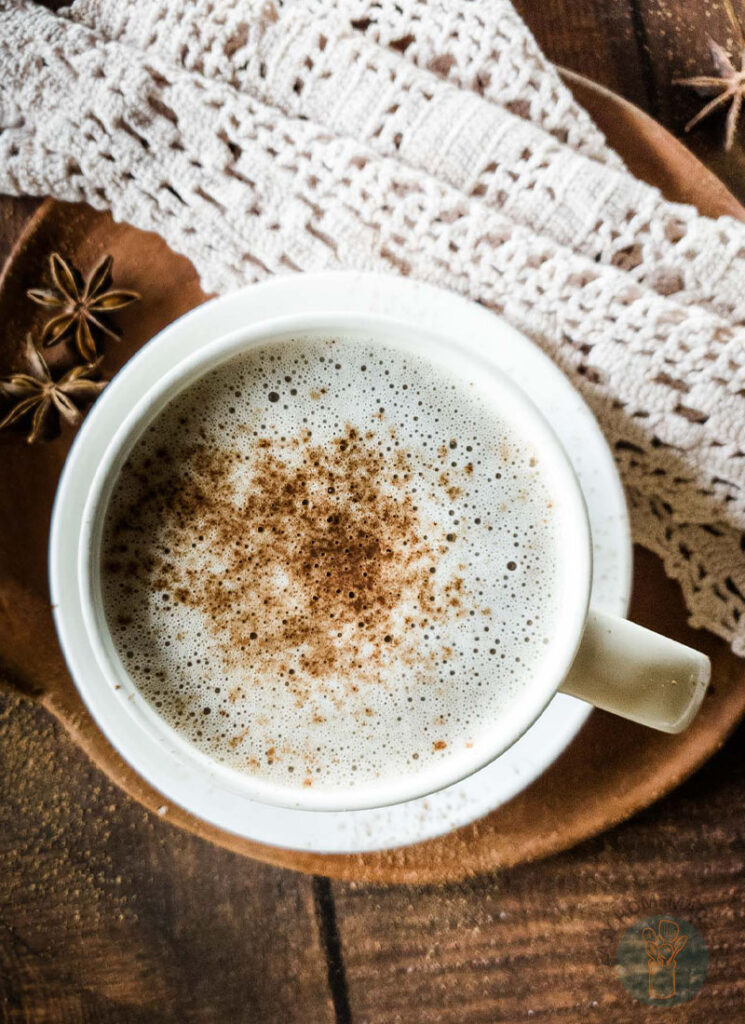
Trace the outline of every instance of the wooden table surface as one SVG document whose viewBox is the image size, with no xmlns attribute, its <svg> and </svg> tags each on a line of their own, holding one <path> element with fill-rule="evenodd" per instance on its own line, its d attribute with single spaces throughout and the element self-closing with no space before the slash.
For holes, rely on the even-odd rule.
<svg viewBox="0 0 745 1024">
<path fill-rule="evenodd" d="M 680 1022 L 745 1021 L 745 728 L 741 727 L 706 767 L 673 794 L 627 823 L 558 857 L 457 885 L 384 889 L 307 877 L 250 862 L 175 829 L 129 800 L 90 764 L 55 722 L 31 703 L 0 693 L 0 1020 L 9 1024 L 172 1024 L 280 1024 L 461 1022 L 574 1021 L 609 1024 L 669 1019 Z M 677 133 L 697 108 L 698 98 L 670 84 L 673 77 L 709 69 L 706 32 L 731 48 L 735 37 L 719 0 L 518 0 L 517 5 L 549 57 L 606 85 L 644 108 Z M 709 976 L 697 998 L 674 1009 L 644 1006 L 628 997 L 615 976 L 615 950 L 624 930 L 640 918 L 669 912 L 696 925 L 709 945 Z M 722 151 L 723 120 L 716 116 L 686 141 L 741 199 L 745 199 L 745 126 L 732 154 Z M 3 198 L 0 202 L 0 258 L 4 258 L 35 203 Z M 745 19 L 744 0 L 733 0 L 737 11 Z"/>
</svg>

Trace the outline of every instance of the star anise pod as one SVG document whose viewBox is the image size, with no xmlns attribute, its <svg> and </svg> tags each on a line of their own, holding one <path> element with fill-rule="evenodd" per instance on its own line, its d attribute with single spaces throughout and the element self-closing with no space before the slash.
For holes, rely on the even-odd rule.
<svg viewBox="0 0 745 1024">
<path fill-rule="evenodd" d="M 98 370 L 98 363 L 90 363 L 75 367 L 56 380 L 52 378 L 48 365 L 29 334 L 26 341 L 25 358 L 28 372 L 18 372 L 0 380 L 0 393 L 15 403 L 0 423 L 0 429 L 12 425 L 27 415 L 32 415 L 31 428 L 27 438 L 28 443 L 33 443 L 43 437 L 52 420 L 60 416 L 72 425 L 82 417 L 78 404 L 94 399 L 107 383 L 90 379 Z"/>
<path fill-rule="evenodd" d="M 729 151 L 732 147 L 745 91 L 745 47 L 742 51 L 740 69 L 735 68 L 728 53 L 724 48 L 709 37 L 708 42 L 716 74 L 672 79 L 675 84 L 693 88 L 702 95 L 714 96 L 686 125 L 685 132 L 689 131 L 702 120 L 721 106 L 731 103 L 726 121 L 725 150 Z"/>
<path fill-rule="evenodd" d="M 95 329 L 117 341 L 120 337 L 107 322 L 107 315 L 128 305 L 141 297 L 136 291 L 111 288 L 113 258 L 109 255 L 104 257 L 85 280 L 74 265 L 55 252 L 50 255 L 49 266 L 53 289 L 29 289 L 27 295 L 36 303 L 50 309 L 60 310 L 45 325 L 41 338 L 43 347 L 51 347 L 73 333 L 80 356 L 88 362 L 95 360 L 98 354 L 94 334 Z"/>
</svg>

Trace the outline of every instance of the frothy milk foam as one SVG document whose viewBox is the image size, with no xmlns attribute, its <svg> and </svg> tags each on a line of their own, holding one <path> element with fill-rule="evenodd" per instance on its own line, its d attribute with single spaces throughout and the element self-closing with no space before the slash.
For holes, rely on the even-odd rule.
<svg viewBox="0 0 745 1024">
<path fill-rule="evenodd" d="M 175 731 L 218 762 L 286 786 L 333 790 L 413 774 L 478 742 L 532 678 L 546 656 L 557 609 L 557 529 L 552 500 L 536 453 L 474 386 L 416 355 L 352 338 L 276 342 L 247 352 L 212 370 L 174 399 L 139 439 L 120 474 L 107 511 L 102 548 L 102 584 L 107 621 L 120 658 L 142 694 Z"/>
</svg>

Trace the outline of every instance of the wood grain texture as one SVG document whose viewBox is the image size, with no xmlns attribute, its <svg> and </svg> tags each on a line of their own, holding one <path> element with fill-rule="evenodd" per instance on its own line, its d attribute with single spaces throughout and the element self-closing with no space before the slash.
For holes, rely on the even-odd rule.
<svg viewBox="0 0 745 1024">
<path fill-rule="evenodd" d="M 645 81 L 643 62 L 639 59 L 635 8 L 630 0 L 513 0 L 513 4 L 531 29 L 543 51 L 554 62 L 567 67 L 620 94 L 643 109 L 650 108 L 648 85 Z"/>
<path fill-rule="evenodd" d="M 667 1019 L 682 1024 L 745 1020 L 745 888 L 745 781 L 742 752 L 745 731 L 742 727 L 711 762 L 679 790 L 631 821 L 560 856 L 460 885 L 386 889 L 342 882 L 325 886 L 243 860 L 172 828 L 113 789 L 43 711 L 15 698 L 0 698 L 0 1020 L 5 1024 L 115 1024 L 266 1021 L 453 1022 L 581 1021 L 626 1024 Z M 704 31 L 722 12 L 716 0 L 669 0 L 666 14 L 660 4 L 625 0 L 518 0 L 518 6 L 551 58 L 597 79 L 648 109 L 652 100 L 666 124 L 678 131 L 698 102 L 669 86 L 671 76 L 706 67 Z M 640 1006 L 627 997 L 614 978 L 614 949 L 627 923 L 647 914 L 673 911 L 698 925 L 710 951 L 710 975 L 698 998 L 672 1012 Z M 720 153 L 721 121 L 685 139 L 743 197 L 745 176 L 740 149 L 730 158 Z M 4 200 L 0 204 L 0 256 L 31 209 L 34 203 Z M 678 16 L 696 38 L 696 61 L 683 31 L 669 25 Z"/>
<path fill-rule="evenodd" d="M 62 729 L 39 707 L 18 697 L 0 696 L 0 1021 L 39 1024 L 180 1024 L 185 1021 L 259 1024 L 327 1024 L 335 1019 L 311 879 L 230 854 L 172 827 L 131 800 L 101 775 Z"/>
<path fill-rule="evenodd" d="M 588 1024 L 633 1024 L 669 1019 L 677 1024 L 709 1024 L 716 1020 L 745 1020 L 745 1013 L 745 769 L 741 753 L 745 729 L 740 729 L 726 748 L 690 782 L 633 821 L 546 862 L 523 866 L 457 886 L 385 889 L 333 882 L 353 1020 L 358 1024 L 486 1024 L 531 1020 L 563 1020 Z M 705 986 L 694 1000 L 671 1011 L 640 1005 L 627 995 L 615 975 L 616 947 L 625 930 L 644 916 L 671 914 L 696 924 L 708 944 L 711 965 Z"/>
<path fill-rule="evenodd" d="M 711 169 L 740 200 L 745 200 L 745 117 L 731 152 L 723 151 L 725 112 L 716 113 L 686 135 L 683 127 L 708 100 L 691 90 L 672 84 L 675 78 L 714 72 L 707 42 L 709 36 L 727 48 L 735 65 L 739 67 L 742 42 L 722 0 L 517 0 L 517 5 L 542 47 L 555 61 L 612 89 L 646 110 L 677 136 Z M 745 34 L 745 0 L 729 0 L 740 30 Z"/>
</svg>

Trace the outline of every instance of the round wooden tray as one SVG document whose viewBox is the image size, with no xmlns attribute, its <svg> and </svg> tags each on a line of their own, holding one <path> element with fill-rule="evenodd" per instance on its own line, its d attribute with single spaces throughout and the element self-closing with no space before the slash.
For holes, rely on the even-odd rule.
<svg viewBox="0 0 745 1024">
<path fill-rule="evenodd" d="M 705 650 L 713 660 L 713 687 L 694 726 L 682 736 L 670 738 L 595 711 L 576 739 L 548 771 L 512 801 L 477 822 L 441 838 L 398 850 L 355 856 L 305 854 L 257 844 L 216 829 L 172 805 L 134 773 L 107 742 L 86 711 L 67 672 L 56 639 L 49 602 L 46 569 L 48 527 L 57 480 L 73 435 L 68 429 L 53 444 L 25 446 L 18 435 L 0 434 L 0 674 L 8 683 L 39 700 L 71 733 L 77 742 L 112 780 L 148 808 L 166 814 L 169 821 L 234 851 L 278 865 L 334 877 L 382 882 L 428 882 L 448 880 L 549 855 L 619 822 L 666 793 L 705 761 L 723 742 L 745 710 L 745 667 L 720 640 L 689 630 L 679 589 L 665 578 L 660 562 L 644 550 L 636 553 L 632 616 L 635 620 Z M 16 361 L 25 332 L 39 323 L 39 310 L 26 298 L 26 289 L 41 283 L 48 253 L 58 249 L 86 270 L 106 251 L 114 255 L 116 285 L 140 290 L 144 300 L 119 315 L 125 341 L 107 345 L 104 371 L 109 376 L 158 330 L 205 298 L 191 263 L 171 252 L 159 237 L 113 222 L 109 216 L 84 207 L 47 201 L 37 210 L 13 250 L 0 280 L 0 308 L 5 325 L 0 353 L 0 373 L 5 374 Z M 670 199 L 692 202 L 705 214 L 745 217 L 745 211 L 723 185 L 665 130 L 631 104 L 577 76 L 567 73 L 570 85 L 635 173 L 660 187 Z"/>
</svg>

